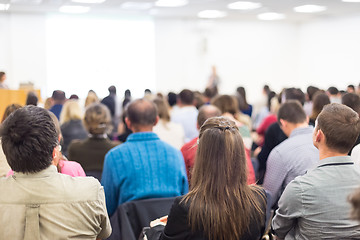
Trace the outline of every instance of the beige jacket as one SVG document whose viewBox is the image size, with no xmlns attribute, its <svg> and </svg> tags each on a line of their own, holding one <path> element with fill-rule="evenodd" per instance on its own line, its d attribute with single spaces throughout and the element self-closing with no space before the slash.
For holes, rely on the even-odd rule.
<svg viewBox="0 0 360 240">
<path fill-rule="evenodd" d="M 48 168 L 35 174 L 29 174 L 15 173 L 14 176 L 0 179 L 0 239 L 26 240 L 65 239 L 86 239 L 107 238 L 111 233 L 111 228 L 106 208 L 104 192 L 103 188 L 96 179 L 89 177 L 72 177 L 58 173 L 56 167 L 52 165 Z"/>
</svg>

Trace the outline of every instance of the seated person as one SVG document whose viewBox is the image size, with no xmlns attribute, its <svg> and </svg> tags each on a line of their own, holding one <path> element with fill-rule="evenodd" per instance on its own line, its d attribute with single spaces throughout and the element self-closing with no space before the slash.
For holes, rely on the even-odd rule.
<svg viewBox="0 0 360 240">
<path fill-rule="evenodd" d="M 1 125 L 0 134 L 3 149 L 10 167 L 16 172 L 12 177 L 0 178 L 0 188 L 4 194 L 0 194 L 0 239 L 12 239 L 16 240 L 29 239 L 102 239 L 109 237 L 111 228 L 106 210 L 104 191 L 98 181 L 93 178 L 78 177 L 74 178 L 70 176 L 58 173 L 56 167 L 50 163 L 60 154 L 58 136 L 54 123 L 47 110 L 33 106 L 27 106 L 14 112 Z"/>
<path fill-rule="evenodd" d="M 245 240 L 260 239 L 263 233 L 265 225 L 265 219 L 266 199 L 264 190 L 254 185 L 247 185 L 247 172 L 245 152 L 241 136 L 235 122 L 223 117 L 214 117 L 208 119 L 200 129 L 199 142 L 195 164 L 191 180 L 191 187 L 189 193 L 176 199 L 169 215 L 166 226 L 160 240 L 177 240 L 184 239 L 193 240 L 208 239 Z"/>
</svg>

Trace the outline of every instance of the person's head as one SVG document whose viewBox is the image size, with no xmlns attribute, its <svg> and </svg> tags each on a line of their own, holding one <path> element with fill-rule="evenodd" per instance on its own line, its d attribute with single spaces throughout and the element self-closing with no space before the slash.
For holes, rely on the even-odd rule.
<svg viewBox="0 0 360 240">
<path fill-rule="evenodd" d="M 234 115 L 239 112 L 238 103 L 235 97 L 228 95 L 220 95 L 216 97 L 215 97 L 212 102 L 211 104 L 219 108 L 222 113 L 222 114 L 227 113 Z"/>
<path fill-rule="evenodd" d="M 193 105 L 194 99 L 194 94 L 191 90 L 187 89 L 185 89 L 181 91 L 178 96 L 179 99 L 181 104 L 184 105 Z"/>
<path fill-rule="evenodd" d="M 206 99 L 207 97 L 208 102 L 209 101 L 216 96 L 217 93 L 216 90 L 215 90 L 212 88 L 207 87 L 205 90 L 203 95 L 204 95 Z"/>
<path fill-rule="evenodd" d="M 153 102 L 146 99 L 137 99 L 132 102 L 131 101 L 127 107 L 125 121 L 129 129 L 130 129 L 134 132 L 152 131 L 153 126 L 157 124 L 158 118 L 157 109 L 155 104 Z"/>
<path fill-rule="evenodd" d="M 11 104 L 7 106 L 5 110 L 3 115 L 1 123 L 2 122 L 4 122 L 7 117 L 12 113 L 23 106 L 19 105 L 20 104 Z"/>
<path fill-rule="evenodd" d="M 200 92 L 196 91 L 194 93 L 194 102 L 193 102 L 196 108 L 198 109 L 205 104 L 204 99 L 204 97 Z"/>
<path fill-rule="evenodd" d="M 308 88 L 307 86 L 307 96 L 309 101 L 313 101 L 313 97 L 316 92 L 320 90 L 319 88 L 313 86 L 309 86 Z"/>
<path fill-rule="evenodd" d="M 124 97 L 127 98 L 131 98 L 131 91 L 128 89 L 126 89 L 124 93 Z"/>
<path fill-rule="evenodd" d="M 352 219 L 359 221 L 360 221 L 360 188 L 359 188 L 349 196 L 348 199 L 352 206 L 351 215 Z"/>
<path fill-rule="evenodd" d="M 177 99 L 177 95 L 173 92 L 169 92 L 167 96 L 167 99 L 170 106 L 173 107 L 175 104 L 176 106 Z"/>
<path fill-rule="evenodd" d="M 78 120 L 82 119 L 82 115 L 83 116 L 81 108 L 77 100 L 68 100 L 64 104 L 60 114 L 60 124 L 63 124 L 71 120 Z"/>
<path fill-rule="evenodd" d="M 53 107 L 54 102 L 52 98 L 50 96 L 48 99 L 47 97 L 44 103 L 44 108 L 48 110 L 51 109 L 52 105 Z"/>
<path fill-rule="evenodd" d="M 330 104 L 330 100 L 327 94 L 319 91 L 313 97 L 313 102 L 311 118 L 315 120 L 319 114 L 322 110 L 325 105 Z"/>
<path fill-rule="evenodd" d="M 299 125 L 303 125 L 307 124 L 308 120 L 302 106 L 299 101 L 295 100 L 288 100 L 280 106 L 278 113 L 278 122 L 285 135 L 289 136 L 293 130 L 299 126 Z"/>
<path fill-rule="evenodd" d="M 237 91 L 238 102 L 239 104 L 240 110 L 247 110 L 249 106 L 248 105 L 246 98 L 246 92 L 244 87 L 238 87 L 236 91 Z"/>
<path fill-rule="evenodd" d="M 32 105 L 37 106 L 38 102 L 38 98 L 36 94 L 34 92 L 30 92 L 27 94 L 26 105 Z"/>
<path fill-rule="evenodd" d="M 263 88 L 263 94 L 268 95 L 271 90 L 269 86 L 268 85 L 264 85 Z"/>
<path fill-rule="evenodd" d="M 52 97 L 54 105 L 55 104 L 64 104 L 64 103 L 66 100 L 65 92 L 60 90 L 57 90 L 53 91 Z"/>
<path fill-rule="evenodd" d="M 351 84 L 352 85 L 348 85 L 347 88 L 347 92 L 350 93 L 355 93 L 355 86 Z"/>
<path fill-rule="evenodd" d="M 162 98 L 156 97 L 153 101 L 157 107 L 158 113 L 159 118 L 165 121 L 165 122 L 169 122 L 170 120 L 169 107 L 166 101 Z"/>
<path fill-rule="evenodd" d="M 110 132 L 112 129 L 111 115 L 109 109 L 104 105 L 100 103 L 95 103 L 90 105 L 86 108 L 85 115 L 83 120 L 84 126 L 90 134 L 95 135 L 102 135 Z"/>
<path fill-rule="evenodd" d="M 109 87 L 108 90 L 110 95 L 116 95 L 116 87 L 113 85 Z"/>
<path fill-rule="evenodd" d="M 339 91 L 336 87 L 332 86 L 328 88 L 327 91 L 328 94 L 333 96 L 337 96 L 339 93 Z"/>
<path fill-rule="evenodd" d="M 252 214 L 249 206 L 254 206 L 258 210 L 259 203 L 254 198 L 252 190 L 247 184 L 247 168 L 245 152 L 243 140 L 235 122 L 223 117 L 213 117 L 206 120 L 204 124 L 201 126 L 194 168 L 192 174 L 190 192 L 185 196 L 184 201 L 189 201 L 190 205 L 189 210 L 189 219 L 191 228 L 195 231 L 202 228 L 207 238 L 214 239 L 239 239 L 241 235 L 246 229 L 250 218 L 254 217 L 261 221 L 257 213 Z"/>
<path fill-rule="evenodd" d="M 47 168 L 51 165 L 55 149 L 59 144 L 54 122 L 46 109 L 30 105 L 19 109 L 7 118 L 1 125 L 0 136 L 2 140 L 2 147 L 5 155 L 10 166 L 15 172 L 30 173 L 35 173 Z"/>
<path fill-rule="evenodd" d="M 346 93 L 346 94 L 342 96 L 342 104 L 343 104 L 349 107 L 359 114 L 360 112 L 360 98 L 357 94 L 353 93 Z"/>
<path fill-rule="evenodd" d="M 285 99 L 288 100 L 298 100 L 301 104 L 303 106 L 305 102 L 305 95 L 302 91 L 301 89 L 297 88 L 289 88 L 285 90 Z"/>
<path fill-rule="evenodd" d="M 0 72 L 0 83 L 4 82 L 6 79 L 6 73 L 4 72 Z"/>
<path fill-rule="evenodd" d="M 314 145 L 318 148 L 324 146 L 333 152 L 337 152 L 341 154 L 347 154 L 355 143 L 358 136 L 360 132 L 360 124 L 359 115 L 355 111 L 348 107 L 342 104 L 333 103 L 325 106 L 317 118 L 315 126 L 313 139 Z"/>
<path fill-rule="evenodd" d="M 90 90 L 88 93 L 88 94 L 85 100 L 85 107 L 86 107 L 94 103 L 99 103 L 99 99 L 97 95 L 94 91 Z"/>
<path fill-rule="evenodd" d="M 203 105 L 199 110 L 197 120 L 197 128 L 200 129 L 200 128 L 204 123 L 206 120 L 212 117 L 217 117 L 221 116 L 221 112 L 216 106 L 212 105 Z"/>
<path fill-rule="evenodd" d="M 73 94 L 68 98 L 71 99 L 78 100 L 79 99 L 78 95 L 74 94 Z"/>
</svg>

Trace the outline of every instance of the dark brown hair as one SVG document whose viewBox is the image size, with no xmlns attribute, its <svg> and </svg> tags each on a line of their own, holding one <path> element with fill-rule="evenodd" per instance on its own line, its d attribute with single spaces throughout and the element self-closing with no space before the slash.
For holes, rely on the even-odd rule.
<svg viewBox="0 0 360 240">
<path fill-rule="evenodd" d="M 333 104 L 326 105 L 318 116 L 317 121 L 316 130 L 322 130 L 325 136 L 326 140 L 326 145 L 331 149 L 333 149 L 341 153 L 348 153 L 353 146 L 355 142 L 359 135 L 360 129 L 360 122 L 358 114 L 350 108 L 342 104 L 332 103 Z"/>
<path fill-rule="evenodd" d="M 306 115 L 304 111 L 302 106 L 298 100 L 288 100 L 284 103 L 283 103 L 279 109 L 278 114 L 278 120 L 279 122 L 281 118 L 282 119 L 291 123 L 298 124 L 298 123 L 302 123 L 306 121 Z"/>
<path fill-rule="evenodd" d="M 263 213 L 261 206 L 265 201 L 261 204 L 256 195 L 261 188 L 247 185 L 247 168 L 243 141 L 235 122 L 223 117 L 214 117 L 208 119 L 202 126 L 200 130 L 199 141 L 196 158 L 191 180 L 191 188 L 189 193 L 183 198 L 183 202 L 189 204 L 189 221 L 192 231 L 203 230 L 204 234 L 208 239 L 227 240 L 231 240 L 240 239 L 243 233 L 249 229 L 250 220 L 254 219 L 261 224 Z"/>
<path fill-rule="evenodd" d="M 4 122 L 7 117 L 12 113 L 23 106 L 20 105 L 18 104 L 11 104 L 7 106 L 4 112 L 3 117 L 1 122 Z"/>
<path fill-rule="evenodd" d="M 191 90 L 187 89 L 185 89 L 181 91 L 178 96 L 181 102 L 186 105 L 192 105 L 194 100 L 194 94 Z"/>
<path fill-rule="evenodd" d="M 353 93 L 346 93 L 346 94 L 342 96 L 342 104 L 343 104 L 349 107 L 359 114 L 360 112 L 360 98 L 357 94 Z"/>
<path fill-rule="evenodd" d="M 238 112 L 239 113 L 238 103 L 235 97 L 228 95 L 222 95 L 215 97 L 215 98 L 212 102 L 213 105 L 219 108 L 222 113 L 229 113 L 235 116 Z"/>
<path fill-rule="evenodd" d="M 319 91 L 320 92 L 315 93 L 313 97 L 313 100 L 312 113 L 310 117 L 310 118 L 315 120 L 319 114 L 322 110 L 325 105 L 330 104 L 330 100 L 327 94 Z"/>
<path fill-rule="evenodd" d="M 170 121 L 169 106 L 167 102 L 162 98 L 158 97 L 153 100 L 153 101 L 156 105 L 158 110 L 158 114 L 159 118 L 165 120 L 167 122 L 169 122 Z"/>
</svg>

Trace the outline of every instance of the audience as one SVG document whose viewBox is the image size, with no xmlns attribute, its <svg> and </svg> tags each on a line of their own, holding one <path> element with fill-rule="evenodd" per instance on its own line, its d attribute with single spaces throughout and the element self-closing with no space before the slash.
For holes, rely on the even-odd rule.
<svg viewBox="0 0 360 240">
<path fill-rule="evenodd" d="M 160 239 L 162 240 L 179 239 L 218 239 L 237 240 L 242 239 L 247 240 L 256 239 L 260 239 L 264 231 L 265 223 L 265 215 L 266 203 L 264 190 L 254 185 L 247 186 L 247 174 L 245 152 L 242 141 L 242 139 L 235 122 L 223 117 L 215 117 L 207 120 L 202 126 L 200 130 L 198 149 L 193 174 L 191 180 L 191 188 L 189 193 L 176 199 L 169 215 L 166 226 Z"/>
<path fill-rule="evenodd" d="M 88 134 L 83 125 L 82 120 L 82 111 L 79 104 L 77 100 L 68 100 L 64 105 L 60 116 L 61 132 L 63 137 L 62 150 L 65 156 L 68 156 L 68 148 L 71 142 L 76 139 L 83 139 L 87 138 Z"/>
<path fill-rule="evenodd" d="M 312 114 L 313 104 L 313 96 L 316 95 L 314 94 L 320 90 L 319 88 L 312 86 L 308 86 L 306 92 L 306 100 L 304 104 L 304 110 L 307 116 L 310 116 Z"/>
<path fill-rule="evenodd" d="M 184 143 L 185 141 L 185 134 L 182 125 L 172 122 L 170 120 L 169 108 L 167 102 L 162 98 L 157 97 L 153 101 L 157 107 L 159 119 L 158 123 L 154 126 L 153 131 L 153 132 L 157 134 L 159 138 L 169 144 L 178 149 L 180 149 Z"/>
<path fill-rule="evenodd" d="M 152 131 L 158 121 L 157 110 L 153 102 L 143 99 L 139 99 L 130 103 L 127 108 L 127 116 L 125 120 L 127 125 L 133 132 L 128 138 L 126 142 L 112 149 L 106 154 L 101 182 L 105 189 L 107 210 L 110 216 L 114 213 L 117 207 L 122 203 L 138 199 L 168 197 L 180 196 L 188 192 L 188 185 L 184 161 L 181 152 L 163 141 Z"/>
<path fill-rule="evenodd" d="M 194 105 L 194 94 L 191 90 L 185 89 L 183 90 L 182 90 L 178 96 L 177 102 L 178 108 L 176 108 L 172 110 L 171 119 L 172 122 L 181 124 L 183 126 L 185 133 L 185 142 L 188 142 L 194 138 L 198 136 L 198 131 L 196 128 L 196 121 L 198 113 L 198 111 Z"/>
<path fill-rule="evenodd" d="M 0 89 L 9 89 L 9 88 L 5 83 L 6 77 L 6 73 L 4 72 L 0 72 Z"/>
<path fill-rule="evenodd" d="M 66 101 L 65 92 L 64 92 L 60 90 L 57 90 L 53 91 L 53 92 L 51 100 L 53 102 L 50 104 L 51 106 L 49 110 L 55 114 L 58 119 L 60 119 L 60 114 L 62 110 L 63 105 L 65 102 Z"/>
<path fill-rule="evenodd" d="M 26 105 L 30 105 L 37 106 L 38 102 L 38 98 L 36 94 L 34 92 L 30 92 L 27 94 Z"/>
<path fill-rule="evenodd" d="M 93 176 L 101 180 L 101 174 L 103 169 L 103 165 L 106 153 L 111 149 L 120 143 L 111 141 L 107 138 L 107 133 L 111 132 L 112 127 L 111 118 L 110 112 L 106 106 L 100 103 L 95 103 L 88 106 L 86 110 L 83 122 L 86 129 L 89 135 L 86 139 L 80 140 L 73 140 L 70 144 L 68 150 L 68 156 L 70 160 L 76 161 L 80 163 L 84 169 L 87 176 Z"/>
<path fill-rule="evenodd" d="M 269 192 L 271 196 L 271 206 L 276 207 L 278 200 L 286 186 L 296 177 L 305 174 L 318 160 L 318 150 L 312 145 L 312 137 L 313 127 L 309 126 L 307 117 L 300 103 L 296 100 L 288 100 L 287 102 L 283 103 L 278 112 L 278 121 L 281 128 L 288 138 L 281 143 L 272 150 L 267 161 L 263 186 L 265 190 Z"/>
<path fill-rule="evenodd" d="M 248 115 L 250 118 L 252 114 L 252 105 L 248 104 L 246 97 L 246 92 L 244 87 L 238 87 L 237 90 L 237 95 L 239 106 L 239 110 L 244 114 Z"/>
<path fill-rule="evenodd" d="M 60 154 L 58 135 L 56 131 L 54 122 L 51 118 L 47 110 L 33 106 L 27 106 L 14 112 L 1 124 L 0 136 L 2 140 L 2 146 L 8 162 L 15 173 L 13 177 L 0 178 L 0 187 L 5 194 L 0 195 L 0 210 L 1 214 L 0 225 L 5 226 L 0 233 L 0 239 L 78 239 L 82 238 L 91 239 L 105 239 L 111 234 L 111 228 L 108 216 L 106 212 L 105 199 L 103 189 L 96 179 L 79 177 L 75 178 L 57 172 L 56 167 L 52 165 L 52 161 Z"/>
<path fill-rule="evenodd" d="M 359 135 L 360 129 L 360 122 L 358 114 L 347 106 L 336 104 L 326 105 L 318 116 L 312 137 L 314 146 L 319 149 L 319 159 L 317 167 L 309 171 L 303 176 L 298 177 L 287 186 L 279 201 L 279 207 L 272 222 L 272 227 L 278 239 L 360 239 L 360 227 L 359 223 L 350 219 L 351 207 L 347 200 L 347 196 L 357 189 L 359 185 L 360 173 L 360 166 L 354 166 L 354 162 L 347 155 Z"/>
<path fill-rule="evenodd" d="M 349 107 L 357 113 L 359 114 L 360 112 L 360 96 L 354 93 L 347 93 L 342 96 L 342 104 L 343 104 Z M 360 153 L 360 136 L 359 136 L 351 149 L 350 150 L 348 154 L 353 156 L 353 159 L 354 161 L 359 162 L 360 160 L 359 155 Z M 352 150 L 353 151 L 355 147 L 356 147 L 355 153 L 352 155 Z M 358 147 L 355 146 L 359 145 Z"/>
<path fill-rule="evenodd" d="M 336 87 L 332 86 L 328 88 L 326 92 L 328 95 L 330 99 L 331 103 L 341 103 L 341 95 L 339 91 Z"/>
</svg>

